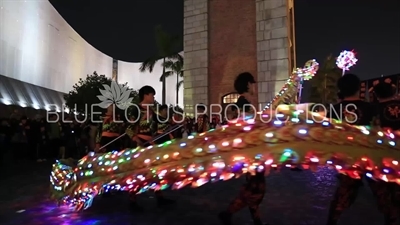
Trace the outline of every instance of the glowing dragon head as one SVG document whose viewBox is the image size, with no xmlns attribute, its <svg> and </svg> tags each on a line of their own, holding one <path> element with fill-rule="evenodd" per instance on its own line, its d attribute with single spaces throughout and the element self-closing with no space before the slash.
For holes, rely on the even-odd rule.
<svg viewBox="0 0 400 225">
<path fill-rule="evenodd" d="M 52 169 L 50 176 L 51 189 L 52 193 L 52 198 L 60 200 L 59 199 L 65 196 L 64 194 L 66 190 L 67 190 L 73 186 L 73 185 L 76 181 L 76 175 L 75 175 L 73 170 L 74 166 L 74 164 L 72 160 L 58 160 L 53 164 Z"/>
</svg>

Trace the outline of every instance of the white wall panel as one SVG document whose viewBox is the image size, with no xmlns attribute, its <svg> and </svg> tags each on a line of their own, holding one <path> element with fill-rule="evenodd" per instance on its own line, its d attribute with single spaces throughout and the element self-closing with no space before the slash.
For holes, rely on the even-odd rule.
<svg viewBox="0 0 400 225">
<path fill-rule="evenodd" d="M 0 0 L 0 74 L 5 76 L 36 85 L 61 92 L 68 93 L 79 79 L 95 71 L 111 78 L 112 72 L 112 58 L 97 50 L 76 33 L 47 0 Z M 118 79 L 121 84 L 127 82 L 130 87 L 137 89 L 145 85 L 152 85 L 157 91 L 156 100 L 161 102 L 161 90 L 162 86 L 159 78 L 162 72 L 161 61 L 156 65 L 153 72 L 139 72 L 140 63 L 133 63 L 118 61 Z M 176 104 L 176 75 L 167 79 L 167 104 Z M 183 84 L 179 92 L 179 105 L 183 106 Z M 1 92 L 4 102 L 9 94 Z M 18 97 L 18 101 L 25 101 L 23 97 Z"/>
<path fill-rule="evenodd" d="M 112 58 L 99 51 L 89 44 L 73 30 L 65 20 L 58 13 L 48 1 L 44 0 L 0 0 L 0 74 L 5 76 L 61 92 L 67 93 L 78 80 L 95 71 L 101 74 L 111 77 L 112 71 Z"/>
<path fill-rule="evenodd" d="M 146 72 L 141 73 L 139 70 L 141 63 L 131 63 L 120 61 L 118 61 L 118 82 L 123 83 L 127 82 L 130 87 L 137 90 L 143 86 L 148 85 L 152 86 L 156 91 L 156 100 L 161 103 L 162 101 L 162 84 L 159 80 L 162 73 L 162 61 L 158 61 L 154 68 L 152 73 Z M 176 101 L 176 75 L 168 77 L 166 83 L 166 103 L 175 105 Z M 183 92 L 184 88 L 182 84 L 179 90 L 179 105 L 183 108 Z M 182 78 L 179 78 L 180 81 Z"/>
</svg>

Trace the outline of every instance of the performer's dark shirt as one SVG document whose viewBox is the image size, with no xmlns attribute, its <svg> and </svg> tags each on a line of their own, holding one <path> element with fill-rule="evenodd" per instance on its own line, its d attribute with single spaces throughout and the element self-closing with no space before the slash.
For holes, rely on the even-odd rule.
<svg viewBox="0 0 400 225">
<path fill-rule="evenodd" d="M 257 198 L 255 199 L 262 198 L 264 193 L 265 193 L 265 182 L 264 173 L 257 173 L 254 175 L 250 175 L 252 174 L 248 172 L 246 175 L 247 184 L 246 182 L 245 187 L 246 191 L 250 192 L 253 199 L 255 197 Z M 240 112 L 251 113 L 253 112 L 253 108 L 251 107 L 251 103 L 244 96 L 240 96 L 237 101 L 236 104 L 239 109 Z"/>
<path fill-rule="evenodd" d="M 237 101 L 236 104 L 239 109 L 240 112 L 248 112 L 246 113 L 252 112 L 252 107 L 250 106 L 251 104 L 244 96 L 240 96 Z"/>
<path fill-rule="evenodd" d="M 157 144 L 161 144 L 166 142 L 175 138 L 175 133 L 177 132 L 173 132 L 169 131 L 173 125 L 171 119 L 169 119 L 159 114 L 157 114 L 154 118 L 155 127 L 156 133 L 155 132 L 156 137 L 154 142 Z"/>
<path fill-rule="evenodd" d="M 390 128 L 394 130 L 400 130 L 400 100 L 389 100 L 391 101 L 382 102 L 378 103 L 378 112 L 379 116 L 380 124 L 381 127 Z"/>
<path fill-rule="evenodd" d="M 172 125 L 170 120 L 160 115 L 156 115 L 158 116 L 155 116 L 155 121 L 154 121 L 156 124 L 156 133 L 161 134 L 165 132 L 166 131 L 171 128 L 171 124 Z"/>
<path fill-rule="evenodd" d="M 344 100 L 340 103 L 336 104 L 331 107 L 327 108 L 328 112 L 327 113 L 327 117 L 340 120 L 340 119 L 344 122 L 354 125 L 371 125 L 373 120 L 376 115 L 376 109 L 373 104 L 359 100 L 350 101 Z"/>
<path fill-rule="evenodd" d="M 144 135 L 150 137 L 152 137 L 156 130 L 154 119 L 155 115 L 153 109 L 140 106 L 136 107 L 132 106 L 129 110 L 129 116 L 131 121 L 136 121 L 134 122 L 130 122 L 126 130 L 127 135 L 132 138 L 136 136 L 137 135 Z"/>
<path fill-rule="evenodd" d="M 120 128 L 119 124 L 114 122 L 112 117 L 108 116 L 107 116 L 103 119 L 103 123 L 101 125 L 100 130 L 99 128 L 97 134 L 96 139 L 96 143 L 100 143 L 103 131 L 104 132 L 106 132 L 118 134 L 120 133 Z"/>
</svg>

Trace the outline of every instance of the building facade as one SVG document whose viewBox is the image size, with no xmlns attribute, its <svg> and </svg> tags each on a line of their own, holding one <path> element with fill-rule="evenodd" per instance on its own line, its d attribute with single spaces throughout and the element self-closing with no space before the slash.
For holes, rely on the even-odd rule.
<svg viewBox="0 0 400 225">
<path fill-rule="evenodd" d="M 240 72 L 251 72 L 258 81 L 257 103 L 264 104 L 270 100 L 281 87 L 295 65 L 294 10 L 292 0 L 184 0 L 184 38 L 185 66 L 184 87 L 180 89 L 180 104 L 184 103 L 185 110 L 190 114 L 195 104 L 228 104 L 236 101 L 238 95 L 233 88 L 233 80 Z M 117 61 L 97 50 L 76 33 L 58 13 L 48 1 L 0 1 L 0 50 L 0 75 L 24 83 L 20 85 L 2 85 L 0 99 L 3 104 L 9 103 L 45 109 L 47 104 L 63 104 L 63 93 L 68 93 L 79 79 L 94 72 L 116 79 L 121 83 L 127 82 L 130 87 L 137 89 L 144 85 L 153 85 L 157 92 L 161 93 L 161 84 L 158 80 L 162 70 L 160 62 L 155 68 L 153 74 L 139 73 L 140 63 L 134 63 Z M 175 104 L 175 86 L 176 78 L 170 77 L 167 81 L 167 103 Z M 161 95 L 157 93 L 156 99 L 161 101 Z M 32 91 L 33 86 L 42 90 Z M 32 85 L 24 91 L 19 89 Z"/>
<path fill-rule="evenodd" d="M 236 101 L 238 96 L 233 87 L 234 78 L 241 72 L 250 72 L 256 77 L 258 84 L 257 104 L 266 105 L 281 88 L 296 64 L 295 59 L 294 12 L 293 0 L 184 0 L 184 50 L 185 54 L 184 91 L 184 108 L 189 113 L 193 113 L 195 105 L 201 103 L 208 105 L 215 104 L 228 104 Z"/>
<path fill-rule="evenodd" d="M 24 107 L 49 110 L 49 105 L 57 104 L 57 110 L 61 111 L 64 100 L 63 95 L 73 89 L 73 85 L 95 71 L 99 74 L 103 74 L 122 83 L 127 82 L 130 87 L 137 89 L 145 85 L 151 85 L 157 90 L 156 100 L 161 101 L 161 85 L 159 78 L 162 72 L 161 64 L 157 64 L 152 74 L 139 72 L 140 63 L 133 63 L 114 60 L 96 49 L 88 43 L 76 32 L 69 25 L 54 8 L 49 1 L 0 1 L 0 104 L 17 105 Z M 167 103 L 175 104 L 176 94 L 176 88 L 168 88 L 167 93 Z M 167 87 L 176 87 L 176 77 L 167 78 Z M 182 90 L 180 96 L 184 95 Z M 184 102 L 182 97 L 180 103 Z"/>
</svg>

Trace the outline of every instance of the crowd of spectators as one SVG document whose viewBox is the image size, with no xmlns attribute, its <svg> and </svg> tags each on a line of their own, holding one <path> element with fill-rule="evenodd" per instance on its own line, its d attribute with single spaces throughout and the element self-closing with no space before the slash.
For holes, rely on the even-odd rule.
<svg viewBox="0 0 400 225">
<path fill-rule="evenodd" d="M 38 115 L 33 118 L 29 118 L 23 115 L 22 116 L 13 114 L 10 118 L 1 118 L 0 133 L 1 153 L 0 151 L 1 164 L 14 163 L 18 164 L 28 161 L 35 161 L 40 162 L 62 158 L 80 158 L 88 152 L 90 146 L 95 146 L 90 141 L 94 142 L 94 137 L 97 129 L 97 125 L 90 123 L 79 123 L 71 118 L 67 118 L 64 122 L 58 121 L 49 121 L 44 117 Z"/>
<path fill-rule="evenodd" d="M 99 123 L 94 123 L 90 121 L 82 122 L 74 116 L 64 118 L 63 121 L 57 121 L 57 116 L 54 115 L 49 117 L 37 115 L 30 118 L 21 114 L 14 112 L 9 118 L 1 118 L 0 131 L 0 168 L 12 164 L 18 164 L 30 161 L 35 161 L 39 163 L 47 161 L 54 161 L 55 159 L 68 158 L 80 159 L 90 151 L 94 150 L 97 132 L 100 125 Z M 173 134 L 175 138 L 181 138 L 186 136 L 193 132 L 195 128 L 195 119 L 189 117 L 185 119 L 184 126 L 180 129 L 176 130 Z M 212 118 L 210 122 L 210 128 L 216 128 L 221 124 L 218 118 Z M 122 144 L 121 149 L 129 147 L 129 139 L 121 142 Z M 126 123 L 121 123 L 121 135 L 125 132 Z"/>
</svg>

